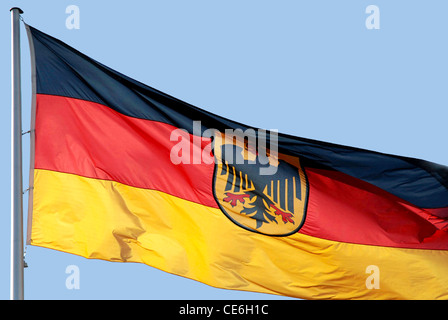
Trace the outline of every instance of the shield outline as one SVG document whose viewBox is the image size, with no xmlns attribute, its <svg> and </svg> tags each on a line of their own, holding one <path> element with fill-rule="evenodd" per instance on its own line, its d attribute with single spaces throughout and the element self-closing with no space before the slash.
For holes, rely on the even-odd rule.
<svg viewBox="0 0 448 320">
<path fill-rule="evenodd" d="M 301 220 L 297 227 L 290 231 L 291 232 L 277 234 L 273 233 L 267 233 L 245 225 L 239 222 L 233 218 L 231 213 L 227 212 L 216 194 L 217 173 L 222 167 L 222 161 L 218 161 L 216 154 L 217 147 L 215 142 L 224 140 L 221 138 L 216 139 L 216 134 L 213 140 L 213 151 L 214 161 L 213 184 L 213 194 L 214 198 L 220 209 L 229 220 L 238 226 L 248 231 L 264 235 L 276 237 L 284 237 L 289 236 L 298 232 L 303 226 L 306 220 L 307 211 L 308 207 L 309 191 L 309 184 L 308 179 L 306 173 L 298 156 L 291 156 L 286 154 L 278 153 L 278 158 L 284 160 L 285 157 L 297 158 L 299 165 L 297 166 L 299 173 L 301 185 L 303 184 L 305 186 L 305 190 L 304 194 L 305 198 L 303 201 L 303 211 Z M 229 144 L 238 145 L 238 139 L 235 143 L 221 143 L 218 147 L 219 149 L 222 145 Z"/>
</svg>

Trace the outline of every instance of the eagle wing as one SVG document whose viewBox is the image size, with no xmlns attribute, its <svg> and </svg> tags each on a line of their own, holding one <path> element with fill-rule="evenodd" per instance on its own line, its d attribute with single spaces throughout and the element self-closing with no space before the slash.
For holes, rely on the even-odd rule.
<svg viewBox="0 0 448 320">
<path fill-rule="evenodd" d="M 264 200 L 264 206 L 273 206 L 277 209 L 294 213 L 294 198 L 301 199 L 301 182 L 298 168 L 283 160 L 279 159 L 277 171 L 272 175 L 260 175 L 260 168 L 269 166 L 269 164 L 261 164 L 258 155 L 253 162 L 243 159 L 243 148 L 234 145 L 230 146 L 225 147 L 233 147 L 232 153 L 227 152 L 230 150 L 222 148 L 223 161 L 222 166 L 221 175 L 227 175 L 225 191 L 229 193 L 243 193 L 258 197 L 259 201 Z M 245 211 L 254 212 L 255 208 L 250 208 Z M 229 154 L 233 156 L 229 159 L 224 156 Z M 258 206 L 263 202 L 258 202 L 254 204 Z"/>
</svg>

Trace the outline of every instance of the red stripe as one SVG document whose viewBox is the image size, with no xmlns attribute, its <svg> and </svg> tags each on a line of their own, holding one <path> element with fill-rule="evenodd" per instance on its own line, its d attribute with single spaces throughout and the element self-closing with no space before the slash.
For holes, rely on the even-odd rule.
<svg viewBox="0 0 448 320">
<path fill-rule="evenodd" d="M 92 102 L 71 98 L 37 94 L 36 131 L 36 145 L 35 168 L 70 173 L 87 177 L 114 181 L 135 187 L 159 190 L 175 196 L 211 207 L 217 208 L 212 191 L 212 187 L 214 164 L 173 164 L 170 158 L 171 148 L 179 142 L 170 140 L 171 132 L 177 128 L 170 125 L 158 122 L 133 118 L 121 114 L 105 106 Z M 187 133 L 182 133 L 185 138 L 192 137 Z M 191 144 L 191 148 L 196 151 L 200 149 Z M 211 140 L 203 139 L 203 146 Z"/>
<path fill-rule="evenodd" d="M 448 249 L 448 236 L 447 221 L 442 217 L 448 213 L 448 208 L 436 209 L 424 209 L 418 208 L 391 194 L 377 187 L 342 173 L 334 171 L 307 168 L 306 171 L 310 187 L 306 222 L 299 232 L 321 238 L 338 241 L 361 244 L 407 248 L 436 249 Z"/>
<path fill-rule="evenodd" d="M 170 125 L 158 122 L 128 117 L 100 104 L 71 98 L 47 95 L 37 95 L 36 136 L 36 153 L 35 164 L 36 168 L 70 173 L 93 178 L 110 180 L 141 188 L 155 189 L 198 203 L 217 208 L 213 193 L 213 174 L 214 164 L 173 164 L 170 159 L 171 148 L 179 142 L 170 140 L 171 132 L 177 128 Z M 372 245 L 408 248 L 437 249 L 448 249 L 447 221 L 448 208 L 432 209 L 419 209 L 377 187 L 339 172 L 306 168 L 310 188 L 306 221 L 300 232 L 320 238 L 343 242 Z M 191 146 L 200 151 L 210 141 L 204 138 L 202 148 Z M 191 138 L 190 134 L 185 133 L 185 138 Z"/>
</svg>

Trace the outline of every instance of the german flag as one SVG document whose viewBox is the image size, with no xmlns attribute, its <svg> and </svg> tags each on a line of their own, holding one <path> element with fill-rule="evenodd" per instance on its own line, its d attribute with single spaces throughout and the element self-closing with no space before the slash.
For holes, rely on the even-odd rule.
<svg viewBox="0 0 448 320">
<path fill-rule="evenodd" d="M 33 64 L 33 91 L 31 196 L 29 210 L 28 243 L 95 259 L 141 263 L 220 288 L 261 292 L 310 299 L 448 299 L 448 168 L 431 162 L 306 139 L 250 127 L 205 111 L 127 77 L 90 58 L 58 40 L 27 25 Z"/>
</svg>

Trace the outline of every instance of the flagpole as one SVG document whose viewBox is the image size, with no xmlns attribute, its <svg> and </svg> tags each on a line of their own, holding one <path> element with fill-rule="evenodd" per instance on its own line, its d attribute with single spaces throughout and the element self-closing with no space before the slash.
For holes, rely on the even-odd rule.
<svg viewBox="0 0 448 320">
<path fill-rule="evenodd" d="M 10 300 L 24 300 L 24 268 L 23 245 L 23 205 L 22 168 L 22 146 L 21 101 L 21 74 L 20 51 L 20 16 L 23 12 L 20 8 L 14 7 L 10 9 L 11 15 L 11 63 L 12 67 L 11 71 L 12 91 L 11 144 L 11 257 Z"/>
</svg>

